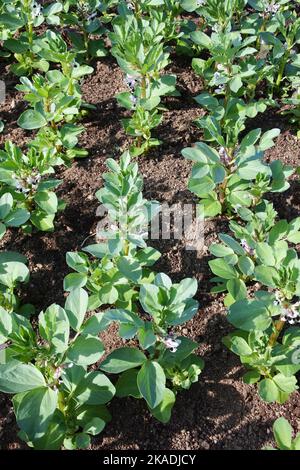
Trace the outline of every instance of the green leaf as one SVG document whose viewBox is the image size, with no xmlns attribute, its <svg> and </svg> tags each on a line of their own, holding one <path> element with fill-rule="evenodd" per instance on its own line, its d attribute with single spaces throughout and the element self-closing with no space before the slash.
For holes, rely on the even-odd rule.
<svg viewBox="0 0 300 470">
<path fill-rule="evenodd" d="M 154 334 L 153 327 L 151 322 L 145 322 L 144 326 L 138 329 L 137 335 L 140 345 L 142 349 L 147 349 L 153 345 L 156 341 L 156 335 Z"/>
<path fill-rule="evenodd" d="M 41 336 L 51 345 L 51 349 L 57 353 L 64 353 L 68 347 L 69 333 L 69 322 L 68 318 L 64 309 L 57 305 L 53 304 L 44 312 L 41 312 L 39 316 L 39 331 Z"/>
<path fill-rule="evenodd" d="M 42 438 L 34 441 L 34 449 L 39 450 L 60 450 L 62 446 L 67 430 L 63 413 L 60 410 L 56 409 L 53 415 L 50 423 L 47 429 L 47 431 Z"/>
<path fill-rule="evenodd" d="M 230 90 L 236 93 L 243 87 L 243 83 L 240 77 L 241 76 L 236 76 L 230 80 L 229 83 Z"/>
<path fill-rule="evenodd" d="M 147 247 L 138 251 L 135 257 L 141 265 L 151 266 L 161 257 L 161 253 L 157 250 L 151 247 Z"/>
<path fill-rule="evenodd" d="M 97 258 L 101 259 L 106 255 L 108 254 L 108 249 L 107 244 L 103 243 L 100 243 L 96 244 L 90 245 L 84 248 L 83 247 L 83 251 L 88 253 Z"/>
<path fill-rule="evenodd" d="M 24 431 L 30 440 L 40 439 L 46 432 L 57 406 L 58 394 L 49 387 L 40 387 L 27 392 L 15 395 L 13 399 L 13 404 L 17 422 L 22 431 Z"/>
<path fill-rule="evenodd" d="M 68 351 L 67 356 L 68 360 L 76 364 L 81 365 L 88 365 L 96 363 L 102 356 L 105 351 L 102 342 L 98 338 L 94 337 L 87 335 L 89 336 L 80 336 L 73 342 Z"/>
<path fill-rule="evenodd" d="M 288 421 L 283 417 L 279 417 L 275 422 L 273 426 L 273 430 L 275 439 L 278 445 L 281 449 L 290 449 L 292 444 L 292 428 Z"/>
<path fill-rule="evenodd" d="M 221 234 L 218 235 L 220 239 L 223 243 L 229 247 L 237 254 L 243 256 L 245 253 L 244 249 L 241 246 L 234 238 L 226 234 L 221 233 Z"/>
<path fill-rule="evenodd" d="M 240 336 L 233 336 L 231 339 L 230 343 L 230 347 L 231 351 L 238 355 L 243 356 L 247 356 L 252 354 L 252 350 L 249 346 L 245 339 Z"/>
<path fill-rule="evenodd" d="M 224 245 L 219 243 L 212 243 L 209 248 L 210 253 L 216 257 L 225 257 L 225 256 L 233 254 L 233 250 L 227 246 Z"/>
<path fill-rule="evenodd" d="M 31 214 L 31 221 L 39 230 L 44 231 L 49 231 L 53 230 L 54 226 L 53 224 L 54 218 L 54 214 L 46 214 L 46 213 L 42 211 L 36 210 L 35 212 Z"/>
<path fill-rule="evenodd" d="M 115 350 L 110 354 L 107 357 L 100 365 L 100 369 L 106 372 L 116 374 L 127 370 L 132 369 L 141 365 L 146 361 L 146 356 L 141 351 L 136 348 L 127 347 L 123 347 Z"/>
<path fill-rule="evenodd" d="M 260 140 L 259 146 L 259 150 L 264 151 L 274 146 L 275 145 L 273 139 L 274 139 L 279 136 L 281 131 L 277 128 L 274 128 L 264 133 Z"/>
<path fill-rule="evenodd" d="M 18 125 L 22 128 L 28 130 L 38 129 L 47 125 L 47 121 L 42 114 L 37 111 L 30 109 L 22 113 L 19 118 L 17 122 Z"/>
<path fill-rule="evenodd" d="M 88 278 L 86 274 L 80 273 L 69 273 L 64 279 L 64 290 L 66 291 L 70 291 L 84 287 L 86 285 Z"/>
<path fill-rule="evenodd" d="M 48 214 L 56 214 L 56 213 L 58 209 L 58 201 L 57 197 L 55 193 L 50 191 L 38 191 L 35 196 L 34 199 L 40 208 Z"/>
<path fill-rule="evenodd" d="M 255 267 L 255 266 L 252 260 L 247 256 L 241 256 L 240 258 L 239 256 L 238 264 L 239 268 L 243 274 L 247 276 L 251 276 L 253 274 Z"/>
<path fill-rule="evenodd" d="M 212 46 L 212 42 L 209 36 L 204 33 L 201 31 L 193 31 L 190 36 L 191 36 L 192 41 L 196 44 L 208 49 L 210 49 Z"/>
<path fill-rule="evenodd" d="M 6 311 L 3 307 L 0 306 L 0 344 L 2 344 L 6 342 L 8 338 L 8 337 L 12 331 L 12 315 Z"/>
<path fill-rule="evenodd" d="M 84 379 L 80 381 L 74 392 L 74 396 L 77 402 L 86 405 L 103 405 L 109 402 L 113 397 L 115 393 L 115 387 L 111 382 L 105 375 L 97 371 L 93 371 L 88 373 Z"/>
<path fill-rule="evenodd" d="M 100 288 L 98 295 L 100 300 L 102 304 L 114 305 L 117 301 L 119 296 L 118 291 L 114 286 L 110 284 L 107 284 Z"/>
<path fill-rule="evenodd" d="M 200 207 L 202 207 L 203 213 L 205 217 L 214 217 L 222 213 L 222 206 L 220 202 L 213 199 L 202 199 L 200 203 Z"/>
<path fill-rule="evenodd" d="M 138 387 L 141 394 L 147 402 L 151 409 L 155 408 L 161 403 L 164 398 L 165 392 L 166 377 L 162 368 L 157 362 L 148 360 L 143 364 L 138 374 L 137 381 Z"/>
<path fill-rule="evenodd" d="M 211 177 L 207 176 L 203 176 L 205 177 L 197 178 L 190 178 L 189 182 L 188 183 L 188 189 L 193 193 L 200 197 L 203 195 L 204 196 L 211 192 L 215 187 L 216 186 L 214 182 Z"/>
<path fill-rule="evenodd" d="M 157 311 L 160 307 L 159 296 L 159 287 L 155 285 L 151 284 L 143 284 L 140 289 L 139 300 L 144 310 L 148 313 L 152 314 Z"/>
<path fill-rule="evenodd" d="M 253 300 L 243 299 L 245 300 L 240 300 L 230 306 L 228 317 L 229 322 L 239 329 L 246 331 L 256 330 L 260 331 L 264 331 L 269 327 L 271 323 L 271 319 L 269 314 L 264 303 L 257 300 Z"/>
<path fill-rule="evenodd" d="M 13 210 L 5 219 L 5 224 L 10 227 L 18 227 L 26 223 L 30 217 L 30 212 L 24 209 L 19 209 Z"/>
<path fill-rule="evenodd" d="M 13 206 L 13 198 L 11 194 L 9 193 L 5 193 L 7 194 L 3 194 L 0 199 L 0 220 L 3 220 L 10 212 Z"/>
<path fill-rule="evenodd" d="M 79 289 L 75 289 L 71 291 L 66 300 L 65 305 L 65 310 L 70 322 L 71 327 L 76 331 L 79 331 L 83 322 L 88 306 L 88 295 L 86 291 L 80 288 Z"/>
<path fill-rule="evenodd" d="M 227 261 L 222 258 L 220 259 L 212 260 L 208 263 L 210 267 L 210 268 L 215 275 L 221 278 L 228 279 L 234 279 L 238 277 L 238 274 L 236 270 L 233 266 L 229 265 Z"/>
<path fill-rule="evenodd" d="M 238 279 L 232 279 L 227 282 L 227 289 L 229 293 L 235 301 L 244 299 L 247 295 L 247 289 L 245 284 L 242 280 Z"/>
<path fill-rule="evenodd" d="M 119 270 L 126 278 L 135 283 L 139 282 L 142 276 L 142 269 L 139 263 L 135 260 L 129 257 L 122 257 L 118 260 L 117 265 Z"/>
<path fill-rule="evenodd" d="M 257 383 L 260 379 L 261 378 L 261 374 L 257 371 L 255 370 L 254 370 L 247 372 L 243 377 L 243 381 L 247 384 L 253 384 Z"/>
<path fill-rule="evenodd" d="M 176 399 L 174 392 L 167 388 L 166 388 L 164 393 L 163 400 L 158 404 L 156 408 L 152 409 L 150 407 L 150 410 L 153 416 L 161 422 L 165 424 L 169 422 L 171 415 L 172 409 L 175 403 Z"/>
<path fill-rule="evenodd" d="M 0 252 L 0 263 L 1 267 L 0 274 L 0 284 L 9 287 L 15 287 L 17 282 L 27 282 L 29 275 L 29 271 L 26 265 L 25 265 L 22 257 L 13 252 Z M 26 263 L 26 257 L 25 260 Z"/>
<path fill-rule="evenodd" d="M 261 263 L 267 266 L 274 266 L 275 264 L 275 259 L 273 249 L 267 243 L 263 242 L 259 242 L 256 246 L 256 253 Z"/>
<path fill-rule="evenodd" d="M 276 286 L 276 281 L 278 278 L 278 273 L 276 269 L 272 267 L 260 265 L 255 268 L 254 274 L 257 281 L 269 287 L 271 287 L 275 288 Z"/>
<path fill-rule="evenodd" d="M 103 419 L 96 417 L 94 417 L 89 423 L 84 426 L 83 431 L 85 433 L 93 435 L 96 435 L 102 432 L 106 425 L 106 423 Z"/>
<path fill-rule="evenodd" d="M 258 386 L 259 394 L 263 400 L 270 403 L 279 401 L 280 395 L 279 396 L 279 391 L 276 385 L 272 379 L 266 378 L 261 381 Z"/>
<path fill-rule="evenodd" d="M 122 373 L 119 378 L 116 385 L 116 396 L 120 397 L 124 397 L 131 396 L 135 398 L 141 398 L 141 395 L 138 388 L 137 384 L 137 380 L 138 370 L 136 369 L 131 369 Z"/>
<path fill-rule="evenodd" d="M 290 376 L 285 376 L 284 374 L 280 373 L 273 377 L 273 381 L 282 392 L 287 393 L 289 394 L 293 392 L 298 388 L 297 385 L 297 380 L 295 376 L 294 375 Z"/>
<path fill-rule="evenodd" d="M 40 387 L 47 386 L 44 378 L 40 371 L 32 364 L 24 364 L 16 360 L 12 360 L 6 364 L 0 364 L 0 390 L 5 393 L 15 393 L 24 392 Z"/>
</svg>

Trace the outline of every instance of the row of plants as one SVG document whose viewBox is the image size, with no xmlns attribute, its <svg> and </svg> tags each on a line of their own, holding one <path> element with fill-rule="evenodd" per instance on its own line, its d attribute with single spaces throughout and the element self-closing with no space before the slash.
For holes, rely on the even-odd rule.
<svg viewBox="0 0 300 470">
<path fill-rule="evenodd" d="M 289 97 L 300 85 L 299 55 L 296 50 L 300 40 L 300 22 L 292 2 L 239 1 L 235 2 L 205 2 L 189 2 L 188 9 L 204 17 L 211 28 L 206 32 L 198 30 L 190 33 L 196 49 L 204 58 L 193 58 L 192 66 L 202 79 L 206 90 L 194 99 L 208 112 L 195 123 L 203 130 L 203 141 L 181 151 L 184 157 L 194 162 L 188 188 L 199 198 L 198 215 L 204 218 L 222 215 L 229 220 L 229 233 L 218 233 L 219 242 L 210 245 L 210 252 L 215 258 L 208 262 L 215 277 L 210 280 L 215 284 L 211 291 L 216 294 L 225 292 L 224 303 L 227 308 L 227 320 L 237 329 L 223 339 L 224 344 L 239 357 L 247 371 L 242 378 L 248 384 L 257 384 L 260 397 L 267 402 L 285 403 L 298 387 L 297 374 L 299 370 L 300 323 L 300 261 L 295 247 L 300 241 L 300 217 L 290 221 L 279 219 L 272 203 L 264 198 L 268 193 L 284 192 L 290 187 L 288 179 L 297 170 L 277 160 L 267 163 L 264 153 L 274 145 L 274 139 L 281 133 L 278 128 L 262 133 L 260 128 L 245 132 L 251 125 L 250 119 L 265 111 L 271 106 L 281 110 L 283 104 L 299 105 L 297 99 Z M 299 449 L 298 436 L 293 442 L 291 428 L 283 417 L 274 423 L 274 434 L 279 449 Z M 292 108 L 284 113 L 297 116 L 298 110 Z M 245 14 L 245 5 L 249 4 L 253 12 Z"/>
<path fill-rule="evenodd" d="M 67 252 L 67 264 L 76 271 L 65 278 L 64 287 L 69 292 L 64 308 L 54 304 L 38 315 L 38 327 L 31 325 L 25 306 L 18 311 L 13 300 L 9 310 L 1 306 L 0 327 L 1 341 L 4 345 L 0 353 L 0 391 L 13 394 L 13 404 L 17 422 L 21 430 L 19 436 L 35 449 L 84 448 L 90 445 L 90 436 L 99 434 L 110 419 L 109 410 L 104 405 L 112 400 L 114 395 L 119 397 L 132 396 L 138 399 L 144 399 L 152 415 L 165 424 L 169 421 L 177 392 L 181 389 L 188 389 L 196 381 L 203 367 L 203 360 L 194 353 L 199 345 L 186 337 L 177 336 L 173 329 L 189 320 L 198 312 L 198 302 L 192 298 L 197 290 L 197 280 L 188 278 L 174 284 L 165 273 L 156 273 L 150 269 L 160 256 L 158 251 L 146 245 L 141 232 L 147 230 L 149 221 L 158 208 L 157 203 L 144 200 L 142 196 L 142 180 L 138 173 L 137 164 L 131 162 L 129 152 L 121 157 L 119 165 L 113 158 L 107 161 L 110 172 L 104 175 L 105 185 L 96 195 L 108 210 L 109 221 L 115 228 L 102 232 L 103 242 L 95 245 L 87 246 L 83 252 Z M 120 338 L 134 344 L 116 349 L 98 364 L 105 351 L 98 335 L 106 329 L 111 322 L 118 322 Z M 90 314 L 104 305 L 106 310 Z M 112 382 L 104 373 L 117 377 Z"/>
<path fill-rule="evenodd" d="M 259 384 L 259 393 L 265 401 L 283 403 L 297 387 L 295 356 L 300 338 L 298 327 L 285 328 L 288 322 L 297 323 L 299 313 L 299 259 L 291 244 L 299 243 L 300 220 L 278 221 L 273 206 L 263 198 L 267 192 L 282 192 L 289 188 L 288 179 L 295 170 L 277 161 L 267 164 L 263 153 L 273 146 L 280 130 L 274 129 L 262 134 L 261 128 L 242 134 L 251 118 L 281 104 L 298 105 L 297 97 L 291 95 L 298 86 L 299 72 L 298 44 L 300 27 L 295 10 L 285 0 L 275 3 L 256 1 L 175 0 L 51 2 L 43 8 L 31 1 L 0 1 L 2 56 L 16 61 L 10 69 L 20 77 L 19 89 L 30 106 L 17 120 L 22 129 L 38 131 L 25 153 L 8 141 L 0 155 L 0 237 L 4 235 L 7 227 L 21 227 L 29 233 L 34 226 L 40 230 L 53 230 L 55 213 L 65 207 L 54 192 L 60 182 L 47 176 L 55 173 L 55 167 L 87 154 L 76 146 L 83 127 L 75 124 L 90 107 L 81 98 L 80 79 L 94 70 L 84 62 L 107 54 L 106 40 L 111 41 L 111 51 L 124 73 L 129 91 L 120 93 L 116 100 L 131 113 L 123 122 L 125 131 L 134 138 L 129 152 L 134 156 L 141 155 L 160 143 L 150 132 L 162 122 L 162 96 L 176 95 L 176 76 L 165 73 L 172 51 L 193 55 L 193 68 L 201 77 L 207 91 L 195 99 L 208 113 L 196 123 L 204 130 L 203 142 L 183 151 L 184 157 L 196 161 L 188 187 L 200 198 L 199 210 L 206 218 L 222 214 L 228 216 L 233 236 L 220 234 L 220 243 L 209 248 L 216 259 L 209 262 L 217 284 L 213 292 L 227 292 L 228 319 L 238 330 L 223 340 L 249 369 L 244 381 Z M 18 283 L 27 282 L 29 274 L 25 258 L 16 253 L 1 252 L 0 292 L 1 296 L 0 337 L 0 390 L 14 395 L 13 403 L 21 438 L 37 449 L 88 448 L 92 436 L 100 433 L 111 417 L 107 406 L 114 396 L 144 399 L 152 415 L 164 423 L 169 421 L 177 392 L 196 382 L 204 363 L 194 352 L 198 344 L 176 334 L 176 327 L 190 320 L 198 312 L 198 304 L 193 298 L 197 290 L 197 282 L 190 278 L 174 284 L 166 274 L 154 272 L 151 268 L 160 256 L 159 252 L 147 246 L 144 239 L 149 222 L 159 209 L 158 203 L 145 201 L 142 195 L 142 180 L 127 151 L 119 160 L 107 160 L 110 172 L 103 175 L 105 186 L 96 195 L 108 212 L 110 228 L 101 232 L 102 242 L 86 247 L 83 252 L 67 253 L 67 263 L 74 271 L 63 280 L 68 295 L 64 308 L 54 304 L 31 321 L 33 306 L 22 304 L 15 294 Z M 119 335 L 130 344 L 115 350 L 103 360 L 104 348 L 98 337 L 113 321 L 119 323 Z M 199 14 L 199 23 L 179 18 L 183 10 Z M 57 31 L 35 32 L 43 23 L 61 29 Z M 289 448 L 298 446 L 288 437 L 281 447 Z M 286 110 L 297 120 L 297 109 Z"/>
<path fill-rule="evenodd" d="M 32 231 L 32 225 L 39 230 L 45 231 L 54 230 L 54 219 L 57 212 L 64 209 L 65 204 L 56 197 L 55 190 L 62 181 L 53 178 L 57 166 L 71 164 L 72 159 L 86 156 L 88 152 L 77 147 L 78 137 L 85 128 L 76 123 L 87 111 L 88 105 L 83 102 L 80 87 L 80 79 L 93 71 L 92 67 L 85 65 L 79 65 L 75 60 L 76 53 L 69 51 L 64 40 L 56 33 L 47 31 L 41 41 L 44 41 L 44 55 L 56 67 L 42 75 L 36 74 L 30 79 L 24 75 L 20 79 L 21 84 L 15 87 L 24 94 L 24 100 L 28 103 L 28 107 L 19 117 L 17 122 L 20 127 L 28 131 L 36 131 L 34 138 L 27 143 L 27 150 L 24 151 L 8 140 L 5 145 L 5 149 L 0 151 L 0 194 L 9 200 L 9 207 L 1 216 L 2 226 L 22 226 L 26 232 Z"/>
</svg>

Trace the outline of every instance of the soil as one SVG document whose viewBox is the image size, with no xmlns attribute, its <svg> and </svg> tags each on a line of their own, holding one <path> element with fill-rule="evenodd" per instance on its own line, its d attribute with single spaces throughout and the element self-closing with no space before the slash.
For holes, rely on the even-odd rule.
<svg viewBox="0 0 300 470">
<path fill-rule="evenodd" d="M 93 439 L 91 449 L 136 449 L 155 450 L 178 449 L 259 449 L 272 441 L 271 427 L 276 417 L 283 416 L 290 421 L 296 432 L 300 430 L 300 409 L 299 392 L 294 393 L 288 403 L 282 405 L 266 404 L 260 400 L 255 388 L 242 383 L 243 368 L 236 357 L 222 345 L 222 337 L 232 329 L 226 320 L 221 296 L 214 296 L 209 293 L 211 276 L 207 263 L 209 259 L 208 245 L 217 238 L 217 232 L 227 231 L 227 222 L 220 217 L 204 223 L 204 246 L 197 255 L 194 251 L 187 251 L 183 242 L 176 240 L 154 241 L 150 243 L 162 252 L 162 257 L 156 266 L 156 271 L 164 271 L 176 280 L 193 276 L 199 281 L 198 299 L 200 304 L 198 315 L 183 328 L 181 332 L 199 343 L 199 354 L 204 358 L 206 365 L 198 383 L 178 395 L 170 424 L 163 425 L 150 416 L 143 401 L 131 399 L 114 399 L 111 405 L 112 421 L 101 435 Z M 61 169 L 57 172 L 62 181 L 58 195 L 67 202 L 67 209 L 57 217 L 55 232 L 25 235 L 18 231 L 9 231 L 0 245 L 2 249 L 19 251 L 28 257 L 31 274 L 30 282 L 21 293 L 28 302 L 34 303 L 39 311 L 54 302 L 61 303 L 64 297 L 63 278 L 69 271 L 65 261 L 66 252 L 80 249 L 87 239 L 92 243 L 95 228 L 97 203 L 94 192 L 102 186 L 102 174 L 105 170 L 105 160 L 109 155 L 118 156 L 128 143 L 119 119 L 125 114 L 114 98 L 116 93 L 125 89 L 122 73 L 111 57 L 95 63 L 95 73 L 86 79 L 83 86 L 84 98 L 96 107 L 84 121 L 85 131 L 79 143 L 89 151 L 89 157 L 76 161 L 69 169 Z M 192 98 L 201 92 L 202 83 L 191 68 L 189 58 L 174 58 L 170 71 L 177 74 L 181 98 L 171 97 L 164 100 L 168 109 L 164 114 L 164 120 L 155 135 L 164 143 L 139 160 L 139 168 L 144 177 L 144 196 L 170 204 L 193 202 L 193 196 L 186 188 L 192 164 L 182 158 L 181 149 L 201 139 L 202 132 L 192 122 L 204 112 Z M 287 120 L 272 110 L 256 119 L 255 126 L 267 129 L 278 127 L 283 130 L 274 147 L 267 152 L 267 159 L 279 159 L 294 166 L 300 165 L 300 144 Z M 7 85 L 7 98 L 1 110 L 1 117 L 6 123 L 4 131 L 0 136 L 0 147 L 8 138 L 22 146 L 33 135 L 17 127 L 16 120 L 25 106 L 21 94 L 13 90 L 17 80 L 3 68 L 2 73 Z M 1 394 L 0 399 L 0 440 L 2 449 L 27 448 L 17 436 L 17 429 L 10 400 Z M 299 183 L 292 179 L 290 189 L 284 194 L 271 195 L 280 216 L 289 220 L 299 214 L 300 198 Z M 116 327 L 112 326 L 102 338 L 108 350 L 120 345 Z"/>
</svg>

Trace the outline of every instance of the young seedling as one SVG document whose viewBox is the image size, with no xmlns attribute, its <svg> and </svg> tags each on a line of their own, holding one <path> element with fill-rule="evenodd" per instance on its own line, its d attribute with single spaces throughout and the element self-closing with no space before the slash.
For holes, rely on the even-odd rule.
<svg viewBox="0 0 300 470">
<path fill-rule="evenodd" d="M 87 310 L 88 294 L 82 289 L 77 289 L 68 295 L 64 308 L 54 304 L 38 315 L 38 330 L 33 328 L 29 320 L 15 313 L 9 313 L 1 306 L 0 325 L 1 342 L 5 342 L 5 347 L 0 350 L 0 391 L 11 394 L 17 423 L 21 430 L 19 436 L 30 446 L 36 449 L 51 450 L 59 450 L 62 446 L 67 449 L 86 448 L 90 443 L 90 436 L 99 434 L 110 419 L 110 414 L 105 406 L 115 394 L 115 387 L 103 373 L 86 369 L 91 365 L 97 363 L 104 353 L 104 346 L 90 326 L 86 329 L 85 315 Z M 75 336 L 71 336 L 71 329 L 75 332 Z"/>
</svg>

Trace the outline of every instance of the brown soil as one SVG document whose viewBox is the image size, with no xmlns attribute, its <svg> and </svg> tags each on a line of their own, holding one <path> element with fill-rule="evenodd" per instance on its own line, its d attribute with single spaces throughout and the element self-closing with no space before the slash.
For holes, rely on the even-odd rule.
<svg viewBox="0 0 300 470">
<path fill-rule="evenodd" d="M 277 416 L 284 416 L 290 420 L 295 430 L 300 430 L 299 421 L 300 414 L 299 393 L 295 392 L 286 405 L 268 405 L 260 400 L 254 387 L 242 383 L 243 370 L 238 359 L 221 344 L 222 337 L 230 331 L 221 298 L 209 294 L 208 246 L 217 236 L 218 232 L 227 230 L 227 222 L 218 218 L 205 224 L 205 246 L 198 256 L 186 250 L 182 242 L 176 240 L 152 242 L 163 254 L 156 268 L 170 274 L 175 280 L 194 275 L 199 281 L 198 299 L 201 305 L 198 315 L 182 328 L 182 333 L 199 342 L 199 354 L 205 359 L 206 365 L 198 383 L 193 385 L 190 390 L 179 394 L 170 423 L 165 426 L 151 417 L 142 401 L 131 399 L 114 399 L 110 407 L 113 419 L 104 432 L 93 440 L 92 449 L 145 449 L 150 450 L 175 449 L 258 449 L 272 440 L 271 427 Z M 8 232 L 0 247 L 9 250 L 17 250 L 28 257 L 31 274 L 30 282 L 23 292 L 27 300 L 35 304 L 39 310 L 54 302 L 63 302 L 63 278 L 69 271 L 64 259 L 67 251 L 80 249 L 85 239 L 93 234 L 97 204 L 94 193 L 102 184 L 101 174 L 105 169 L 105 160 L 108 155 L 119 155 L 119 148 L 125 148 L 128 141 L 121 127 L 120 118 L 125 113 L 118 106 L 113 96 L 124 87 L 122 73 L 111 57 L 96 63 L 94 75 L 86 79 L 83 87 L 85 99 L 97 107 L 84 121 L 86 130 L 81 139 L 81 145 L 89 150 L 89 157 L 73 164 L 71 168 L 59 170 L 59 176 L 63 181 L 58 193 L 69 205 L 57 219 L 55 232 L 25 235 L 18 231 Z M 169 69 L 178 75 L 178 88 L 181 92 L 181 98 L 167 98 L 166 103 L 168 108 L 163 122 L 156 134 L 165 143 L 139 160 L 140 170 L 144 176 L 146 197 L 169 203 L 189 202 L 194 199 L 187 189 L 187 181 L 192 165 L 181 157 L 181 149 L 201 139 L 201 132 L 192 122 L 203 112 L 192 99 L 201 91 L 201 80 L 192 72 L 189 59 L 177 58 Z M 276 158 L 293 165 L 300 165 L 300 144 L 287 122 L 274 112 L 267 112 L 256 124 L 265 128 L 280 127 L 283 131 L 274 148 L 268 151 L 268 159 Z M 6 121 L 5 131 L 0 136 L 0 146 L 8 138 L 21 145 L 32 136 L 16 126 L 16 119 L 24 107 L 21 95 L 14 91 L 15 79 L 4 71 L 4 75 L 8 85 L 8 97 L 2 108 L 2 119 Z M 17 438 L 17 428 L 9 399 L 2 395 L 0 399 L 0 437 L 2 450 L 27 447 Z M 299 214 L 300 197 L 298 182 L 292 181 L 291 188 L 287 193 L 271 196 L 281 217 L 289 219 Z M 103 337 L 108 349 L 121 345 L 113 326 Z"/>
</svg>

